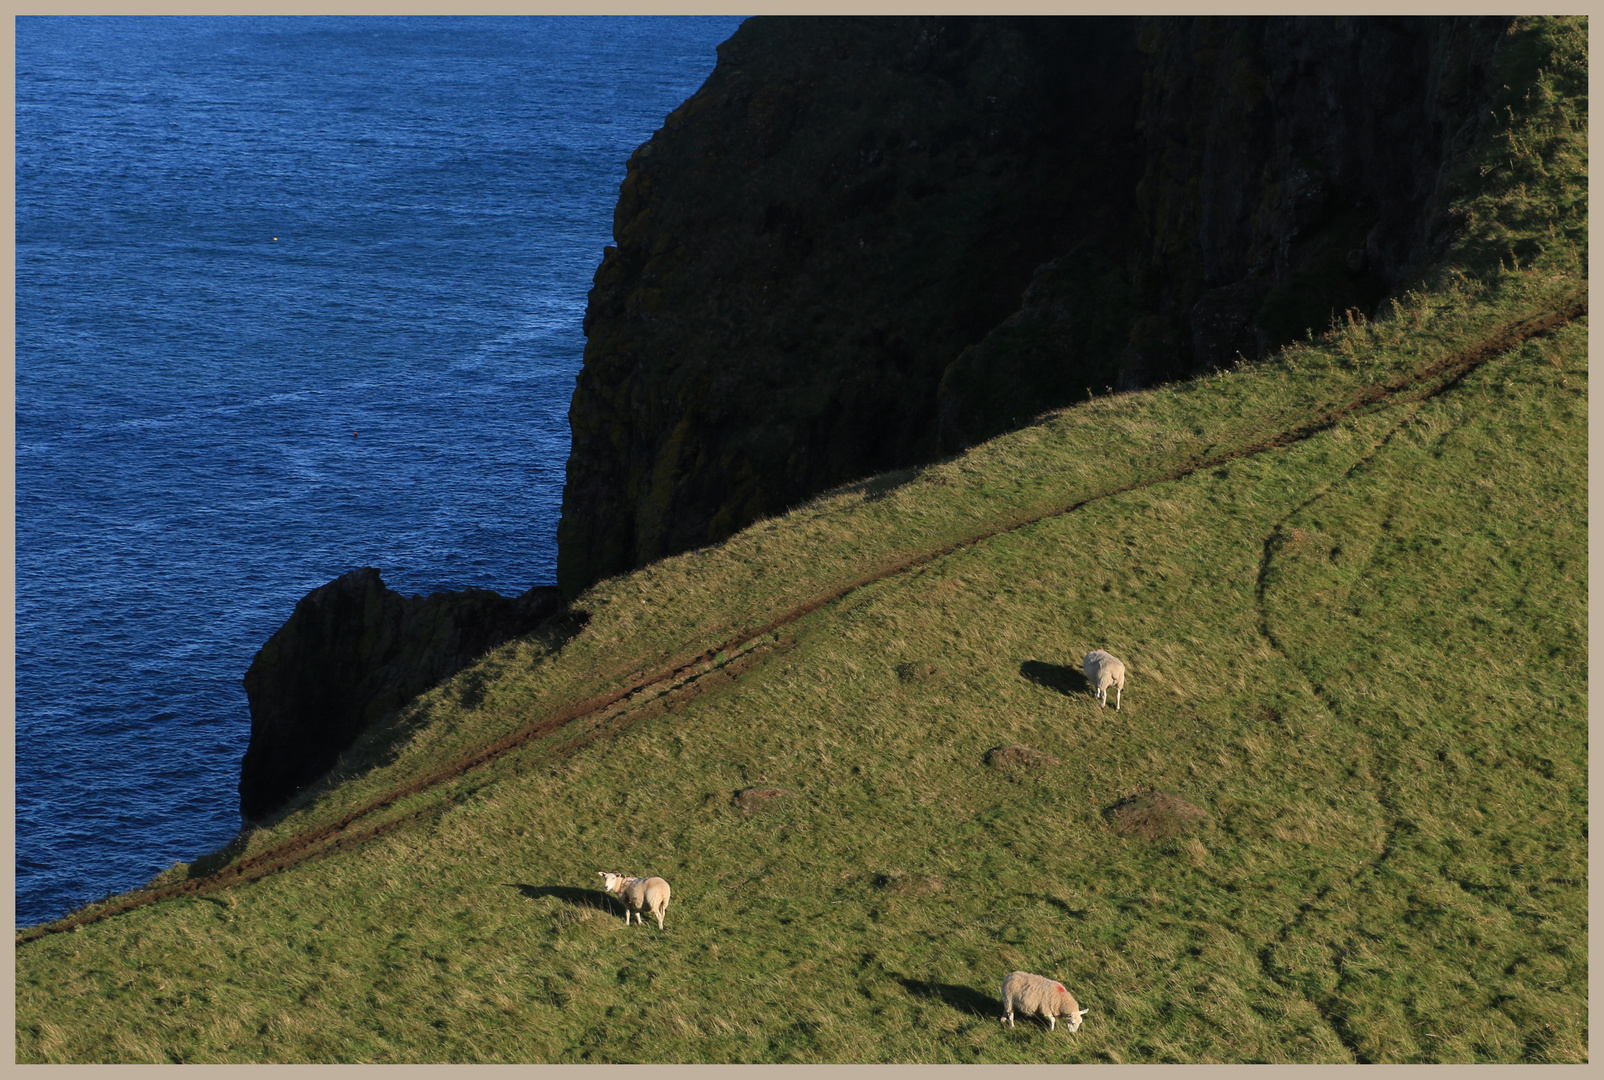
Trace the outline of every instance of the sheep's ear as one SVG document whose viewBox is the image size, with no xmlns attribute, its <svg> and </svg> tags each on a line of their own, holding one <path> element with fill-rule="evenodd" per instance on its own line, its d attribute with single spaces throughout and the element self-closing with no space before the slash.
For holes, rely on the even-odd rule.
<svg viewBox="0 0 1604 1080">
<path fill-rule="evenodd" d="M 1080 1011 L 1081 1016 L 1093 1011 L 1088 1008 L 1083 1008 Z"/>
</svg>

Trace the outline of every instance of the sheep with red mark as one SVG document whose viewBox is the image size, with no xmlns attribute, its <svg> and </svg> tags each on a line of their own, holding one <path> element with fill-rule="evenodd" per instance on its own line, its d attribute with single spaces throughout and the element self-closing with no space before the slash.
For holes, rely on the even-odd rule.
<svg viewBox="0 0 1604 1080">
<path fill-rule="evenodd" d="M 1003 1015 L 1000 1020 L 1013 1029 L 1015 1010 L 1025 1015 L 1046 1018 L 1050 1030 L 1055 1030 L 1057 1017 L 1065 1018 L 1068 1031 L 1075 1033 L 1080 1028 L 1083 1016 L 1090 1009 L 1081 1009 L 1073 995 L 1069 993 L 1062 983 L 1046 977 L 1021 971 L 1013 971 L 1004 978 L 1001 989 Z"/>
</svg>

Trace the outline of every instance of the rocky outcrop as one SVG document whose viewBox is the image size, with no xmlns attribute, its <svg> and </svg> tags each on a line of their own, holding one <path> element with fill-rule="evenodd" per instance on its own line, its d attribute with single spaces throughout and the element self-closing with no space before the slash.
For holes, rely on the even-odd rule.
<svg viewBox="0 0 1604 1080">
<path fill-rule="evenodd" d="M 1509 18 L 1220 18 L 1135 19 L 751 19 L 721 49 L 714 74 L 630 159 L 615 215 L 615 239 L 597 272 L 585 320 L 588 342 L 570 413 L 573 441 L 559 533 L 558 584 L 570 596 L 594 580 L 720 538 L 830 486 L 952 452 L 1089 394 L 1148 385 L 1262 354 L 1354 308 L 1367 313 L 1441 250 L 1450 233 L 1441 210 L 1457 165 L 1487 115 L 1491 67 Z"/>
<path fill-rule="evenodd" d="M 251 715 L 251 737 L 242 765 L 239 789 L 243 818 L 260 819 L 328 771 L 366 727 L 501 643 L 529 632 L 556 612 L 560 604 L 555 586 L 538 586 L 513 599 L 484 589 L 436 593 L 428 597 L 404 596 L 387 588 L 375 568 L 356 570 L 312 591 L 297 604 L 290 618 L 260 649 L 244 677 Z"/>
</svg>

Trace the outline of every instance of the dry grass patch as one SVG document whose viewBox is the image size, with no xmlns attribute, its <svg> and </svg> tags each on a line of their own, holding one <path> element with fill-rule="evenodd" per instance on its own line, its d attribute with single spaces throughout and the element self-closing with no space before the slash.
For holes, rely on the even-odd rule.
<svg viewBox="0 0 1604 1080">
<path fill-rule="evenodd" d="M 1208 823 L 1209 815 L 1202 809 L 1173 794 L 1156 789 L 1144 793 L 1127 797 L 1104 810 L 1104 815 L 1117 833 L 1145 840 L 1159 840 L 1182 835 Z"/>
<path fill-rule="evenodd" d="M 985 755 L 986 763 L 994 768 L 1006 770 L 1034 768 L 1061 765 L 1060 759 L 1044 752 L 1024 745 L 1007 745 L 991 748 Z"/>
<path fill-rule="evenodd" d="M 896 895 L 911 897 L 933 895 L 945 891 L 946 883 L 940 876 L 929 874 L 908 874 L 900 870 L 893 870 L 876 876 L 875 883 L 876 887 Z"/>
<path fill-rule="evenodd" d="M 794 793 L 782 788 L 767 786 L 753 786 L 733 792 L 731 803 L 744 813 L 754 813 L 771 808 L 778 802 L 792 797 Z"/>
</svg>

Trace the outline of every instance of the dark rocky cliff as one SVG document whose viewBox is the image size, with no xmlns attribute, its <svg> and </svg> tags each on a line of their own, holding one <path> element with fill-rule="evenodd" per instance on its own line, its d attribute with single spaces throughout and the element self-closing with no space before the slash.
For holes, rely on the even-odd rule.
<svg viewBox="0 0 1604 1080">
<path fill-rule="evenodd" d="M 513 599 L 480 589 L 407 597 L 386 588 L 376 568 L 355 570 L 309 593 L 296 606 L 288 622 L 261 647 L 244 678 L 251 714 L 251 735 L 239 782 L 242 816 L 249 820 L 263 818 L 329 770 L 364 729 L 419 693 L 451 675 L 501 643 L 531 631 L 558 611 L 557 589 L 540 585 Z"/>
<path fill-rule="evenodd" d="M 559 540 L 559 582 L 568 594 L 597 578 L 714 540 L 833 484 L 934 456 L 936 390 L 945 366 L 1016 308 L 1034 267 L 1080 242 L 1120 247 L 1136 181 L 1134 124 L 1141 83 L 1135 24 L 1119 20 L 897 19 L 750 19 L 723 47 L 709 81 L 630 159 L 615 216 L 615 238 L 598 270 L 585 322 L 588 344 L 570 415 L 573 439 Z"/>
<path fill-rule="evenodd" d="M 559 536 L 559 585 L 569 597 L 594 580 L 720 538 L 826 488 L 877 471 L 928 461 L 1092 393 L 1136 387 L 1259 355 L 1353 307 L 1368 312 L 1419 269 L 1449 236 L 1442 200 L 1486 110 L 1489 68 L 1508 18 L 1212 18 L 1136 19 L 751 19 L 721 48 L 715 73 L 630 160 L 615 216 L 615 240 L 597 272 L 585 321 L 588 343 L 570 414 L 573 440 Z"/>
</svg>

